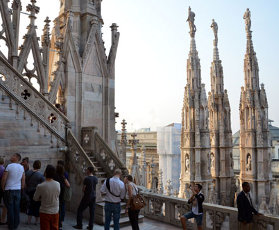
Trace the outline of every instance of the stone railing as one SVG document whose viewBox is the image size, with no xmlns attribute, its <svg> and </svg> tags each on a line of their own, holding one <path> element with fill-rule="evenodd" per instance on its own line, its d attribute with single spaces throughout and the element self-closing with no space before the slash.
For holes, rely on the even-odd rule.
<svg viewBox="0 0 279 230">
<path fill-rule="evenodd" d="M 140 186 L 138 186 L 140 189 L 145 199 L 146 205 L 142 211 L 142 214 L 147 217 L 151 219 L 181 227 L 180 219 L 180 216 L 190 211 L 190 207 L 186 200 L 178 198 L 165 195 L 162 195 L 150 192 L 145 188 Z M 188 225 L 192 230 L 192 224 L 188 224 Z"/>
<path fill-rule="evenodd" d="M 115 169 L 120 168 L 125 175 L 129 172 L 125 166 L 120 160 L 116 154 L 111 149 L 103 139 L 98 133 L 96 128 L 94 127 L 84 127 L 86 128 L 82 128 L 82 145 L 86 152 L 88 152 L 88 155 L 94 157 L 98 162 L 104 171 L 105 173 L 106 171 L 107 176 L 112 176 Z"/>
<path fill-rule="evenodd" d="M 146 217 L 162 222 L 170 224 L 181 227 L 180 216 L 186 213 L 190 210 L 190 206 L 187 204 L 187 200 L 169 196 L 157 194 L 150 192 L 144 188 L 139 186 L 141 193 L 144 197 L 146 202 L 146 205 L 142 212 Z M 238 225 L 237 214 L 237 209 L 235 208 L 224 206 L 206 203 L 204 203 L 203 206 L 204 210 L 203 221 L 203 229 L 222 230 L 236 230 L 240 229 Z M 253 230 L 275 230 L 279 229 L 279 218 L 274 216 L 266 215 L 262 216 L 254 216 Z M 196 229 L 196 224 L 193 222 L 187 222 L 187 229 Z"/>
<path fill-rule="evenodd" d="M 46 127 L 50 132 L 53 135 L 60 139 L 64 142 L 66 141 L 66 131 L 69 126 L 69 122 L 66 116 L 62 113 L 52 104 L 26 80 L 5 60 L 5 58 L 0 55 L 0 86 L 2 90 L 8 96 L 18 104 L 33 117 L 42 125 Z"/>
<path fill-rule="evenodd" d="M 70 129 L 68 129 L 67 136 L 68 155 L 67 153 L 66 155 L 67 161 L 70 163 L 71 167 L 75 173 L 76 179 L 78 179 L 78 183 L 80 184 L 84 178 L 86 171 L 86 169 L 90 166 L 94 167 L 95 171 L 97 170 L 97 169 L 84 150 L 75 137 Z"/>
</svg>

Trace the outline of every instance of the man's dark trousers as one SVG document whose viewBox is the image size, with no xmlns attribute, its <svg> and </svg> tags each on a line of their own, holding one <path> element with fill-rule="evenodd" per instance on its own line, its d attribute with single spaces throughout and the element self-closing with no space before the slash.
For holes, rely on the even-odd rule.
<svg viewBox="0 0 279 230">
<path fill-rule="evenodd" d="M 20 204 L 21 194 L 21 190 L 8 190 L 4 192 L 4 201 L 6 208 L 7 206 L 8 222 L 8 229 L 11 230 L 17 229 L 18 225 L 19 227 L 20 219 Z"/>
<path fill-rule="evenodd" d="M 83 211 L 88 207 L 89 207 L 90 218 L 89 221 L 89 229 L 93 229 L 94 219 L 95 207 L 96 201 L 96 197 L 90 198 L 83 197 L 78 208 L 77 215 L 77 226 L 82 226 Z"/>
</svg>

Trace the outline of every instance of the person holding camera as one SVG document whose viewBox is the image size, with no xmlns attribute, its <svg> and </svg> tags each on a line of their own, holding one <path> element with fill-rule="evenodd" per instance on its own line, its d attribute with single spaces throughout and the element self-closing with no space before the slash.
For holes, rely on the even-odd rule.
<svg viewBox="0 0 279 230">
<path fill-rule="evenodd" d="M 189 204 L 192 204 L 192 208 L 190 212 L 180 217 L 181 222 L 182 224 L 183 230 L 186 230 L 186 223 L 187 219 L 195 218 L 197 225 L 198 230 L 202 230 L 202 226 L 203 210 L 202 204 L 204 200 L 204 196 L 201 192 L 202 186 L 201 184 L 195 184 L 194 188 L 192 190 L 192 194 L 193 194 L 189 200 L 188 201 Z"/>
</svg>

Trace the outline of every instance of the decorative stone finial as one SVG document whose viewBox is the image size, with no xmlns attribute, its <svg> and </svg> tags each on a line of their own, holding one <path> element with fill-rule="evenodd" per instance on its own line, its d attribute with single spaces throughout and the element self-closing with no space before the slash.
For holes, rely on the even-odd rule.
<svg viewBox="0 0 279 230">
<path fill-rule="evenodd" d="M 35 15 L 39 13 L 40 8 L 34 4 L 38 1 L 34 0 L 31 0 L 31 3 L 33 4 L 28 4 L 26 8 L 29 13 L 30 11 L 29 19 L 30 17 L 30 25 L 34 25 L 36 17 Z"/>
<path fill-rule="evenodd" d="M 140 142 L 139 141 L 138 139 L 135 139 L 137 135 L 138 134 L 135 133 L 131 134 L 131 137 L 134 139 L 130 140 L 129 139 L 129 144 L 131 144 L 132 145 L 132 149 L 136 149 L 136 145 Z"/>
<path fill-rule="evenodd" d="M 196 27 L 194 23 L 195 19 L 195 14 L 192 10 L 191 12 L 191 8 L 189 6 L 188 13 L 188 17 L 187 21 L 188 21 L 190 29 L 190 33 L 189 31 L 191 37 L 193 38 L 195 37 Z"/>
<path fill-rule="evenodd" d="M 116 28 L 120 27 L 115 23 L 112 23 L 112 25 L 110 27 L 112 31 L 117 31 L 118 29 Z"/>
<path fill-rule="evenodd" d="M 121 123 L 122 125 L 121 141 L 121 144 L 126 144 L 127 142 L 126 129 L 126 125 L 127 123 L 124 118 Z"/>
<path fill-rule="evenodd" d="M 20 0 L 14 0 L 12 4 L 12 9 L 15 10 L 19 9 L 20 7 L 20 11 L 22 7 L 21 2 Z"/>
<path fill-rule="evenodd" d="M 245 22 L 246 28 L 245 26 L 247 36 L 251 35 L 251 13 L 248 7 L 246 11 L 244 14 L 243 18 L 245 21 Z"/>
</svg>

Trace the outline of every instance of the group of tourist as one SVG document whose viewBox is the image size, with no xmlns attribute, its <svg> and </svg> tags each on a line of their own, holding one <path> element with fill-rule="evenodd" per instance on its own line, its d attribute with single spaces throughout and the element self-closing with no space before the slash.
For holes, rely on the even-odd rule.
<svg viewBox="0 0 279 230">
<path fill-rule="evenodd" d="M 252 200 L 250 194 L 250 186 L 248 182 L 243 182 L 242 184 L 242 188 L 243 190 L 238 194 L 237 199 L 238 217 L 239 225 L 239 229 L 242 230 L 252 230 L 253 222 L 253 214 L 256 215 L 263 215 L 259 213 L 258 213 L 256 209 L 254 208 Z M 191 219 L 194 218 L 196 222 L 198 230 L 202 230 L 203 210 L 202 204 L 204 200 L 204 196 L 201 192 L 203 186 L 199 184 L 195 184 L 194 188 L 192 190 L 192 194 L 193 194 L 188 201 L 188 203 L 192 205 L 191 211 L 184 215 L 180 217 L 181 222 L 183 230 L 186 230 L 186 223 L 187 219 Z"/>
<path fill-rule="evenodd" d="M 62 225 L 65 215 L 65 191 L 70 188 L 69 175 L 65 170 L 63 161 L 58 161 L 56 168 L 52 165 L 47 165 L 43 175 L 40 171 L 41 167 L 41 163 L 38 159 L 33 162 L 33 169 L 29 169 L 29 159 L 26 157 L 21 160 L 21 155 L 15 152 L 10 159 L 10 164 L 4 167 L 4 160 L 0 157 L 0 178 L 1 182 L 0 195 L 0 204 L 3 197 L 4 204 L 0 221 L 0 225 L 8 225 L 8 230 L 14 230 L 18 228 L 20 221 L 20 211 L 24 212 L 28 215 L 27 224 L 31 224 L 33 216 L 36 225 L 40 223 L 40 230 L 55 230 L 62 229 Z M 133 210 L 131 207 L 132 198 L 138 193 L 138 189 L 134 183 L 132 176 L 128 175 L 124 176 L 124 182 L 120 180 L 122 173 L 120 169 L 116 169 L 113 177 L 107 178 L 101 188 L 101 193 L 104 197 L 105 205 L 105 224 L 104 229 L 109 230 L 112 218 L 113 216 L 114 228 L 116 230 L 120 229 L 119 223 L 121 212 L 121 201 L 126 198 L 127 202 L 126 211 L 128 214 L 131 224 L 133 230 L 139 230 L 138 221 L 139 210 Z M 94 167 L 88 167 L 86 176 L 83 182 L 83 195 L 77 211 L 77 223 L 73 228 L 78 229 L 82 229 L 82 225 L 83 211 L 87 208 L 89 208 L 90 217 L 87 229 L 91 230 L 93 229 L 96 198 L 96 186 L 99 180 L 93 175 L 94 171 Z"/>
<path fill-rule="evenodd" d="M 29 159 L 24 157 L 20 164 L 21 155 L 15 152 L 10 159 L 11 163 L 4 167 L 4 160 L 0 157 L 0 178 L 1 182 L 0 195 L 0 203 L 3 198 L 4 204 L 0 220 L 0 225 L 7 224 L 9 230 L 13 230 L 18 228 L 20 221 L 20 210 L 25 212 L 28 216 L 27 224 L 31 224 L 32 217 L 35 217 L 35 224 L 38 224 L 40 218 L 40 229 L 45 230 L 55 230 L 62 229 L 62 225 L 65 215 L 65 191 L 70 188 L 69 175 L 65 170 L 63 161 L 58 161 L 56 168 L 48 164 L 43 175 L 40 171 L 41 167 L 41 163 L 38 159 L 33 162 L 33 169 L 29 170 Z M 120 169 L 116 169 L 113 177 L 105 179 L 100 191 L 104 198 L 105 204 L 105 222 L 104 229 L 109 230 L 112 217 L 113 217 L 114 230 L 120 230 L 119 222 L 121 213 L 121 201 L 126 199 L 126 210 L 133 230 L 139 230 L 138 220 L 139 212 L 131 207 L 133 198 L 138 194 L 138 188 L 133 182 L 132 175 L 124 175 L 124 181 L 121 180 L 122 173 Z M 94 175 L 94 167 L 88 167 L 86 176 L 83 182 L 83 195 L 77 211 L 77 224 L 72 228 L 79 229 L 83 229 L 82 225 L 83 213 L 86 208 L 89 208 L 90 217 L 87 229 L 91 230 L 93 229 L 96 198 L 96 186 L 99 180 Z M 242 186 L 243 190 L 238 194 L 237 199 L 239 228 L 242 230 L 251 230 L 252 226 L 253 214 L 260 215 L 254 208 L 250 194 L 250 186 L 248 182 L 243 182 Z M 201 192 L 202 188 L 202 184 L 195 184 L 192 189 L 192 195 L 188 201 L 192 206 L 191 211 L 180 218 L 183 230 L 186 230 L 186 221 L 194 217 L 198 230 L 202 229 L 204 195 Z"/>
<path fill-rule="evenodd" d="M 138 222 L 139 210 L 135 210 L 131 208 L 131 202 L 134 196 L 138 193 L 138 189 L 133 182 L 133 177 L 130 175 L 124 175 L 124 181 L 121 180 L 122 172 L 120 169 L 115 169 L 113 177 L 106 179 L 103 184 L 100 191 L 104 198 L 105 204 L 104 208 L 105 212 L 105 220 L 104 229 L 109 230 L 110 228 L 112 217 L 113 219 L 114 230 L 119 230 L 120 228 L 119 222 L 121 214 L 121 200 L 127 200 L 125 212 L 128 213 L 129 219 L 133 230 L 139 230 Z M 84 178 L 84 195 L 82 199 L 78 208 L 77 217 L 77 224 L 73 227 L 76 229 L 83 229 L 82 222 L 82 214 L 85 209 L 89 206 L 90 216 L 88 229 L 92 229 L 93 225 L 94 217 L 95 203 L 96 195 L 95 191 L 97 182 L 97 178 L 94 178 L 92 170 L 91 178 Z M 87 185 L 89 182 L 91 179 L 91 184 L 94 184 L 94 194 L 89 195 L 86 191 Z"/>
<path fill-rule="evenodd" d="M 31 224 L 32 217 L 36 218 L 34 224 L 37 225 L 40 218 L 40 229 L 45 230 L 55 229 L 54 230 L 62 229 L 62 225 L 65 215 L 65 209 L 64 190 L 70 186 L 68 179 L 68 174 L 64 169 L 64 162 L 60 160 L 57 164 L 56 168 L 50 164 L 46 167 L 44 175 L 40 172 L 41 167 L 41 163 L 38 159 L 33 162 L 33 169 L 29 169 L 29 157 L 24 157 L 21 162 L 21 154 L 16 153 L 11 156 L 10 161 L 11 163 L 4 167 L 4 160 L 0 157 L 0 178 L 1 182 L 0 197 L 0 203 L 3 197 L 4 204 L 2 212 L 0 225 L 8 225 L 8 230 L 13 230 L 18 228 L 20 221 L 20 210 L 28 215 L 27 224 Z"/>
</svg>

